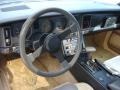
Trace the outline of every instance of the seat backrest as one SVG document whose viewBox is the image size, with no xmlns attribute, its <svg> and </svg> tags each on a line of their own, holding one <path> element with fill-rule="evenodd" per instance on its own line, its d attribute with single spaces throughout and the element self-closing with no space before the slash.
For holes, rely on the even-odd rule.
<svg viewBox="0 0 120 90">
<path fill-rule="evenodd" d="M 65 83 L 65 84 L 59 86 L 51 90 L 78 90 L 78 88 L 73 84 L 69 83 Z"/>
</svg>

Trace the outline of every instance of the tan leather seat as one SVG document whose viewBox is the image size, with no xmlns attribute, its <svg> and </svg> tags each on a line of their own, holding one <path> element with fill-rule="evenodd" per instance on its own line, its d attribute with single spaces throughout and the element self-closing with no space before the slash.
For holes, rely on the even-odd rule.
<svg viewBox="0 0 120 90">
<path fill-rule="evenodd" d="M 3 72 L 5 71 L 0 68 L 0 90 L 11 90 L 9 85 L 9 81 L 7 76 L 5 72 Z"/>
<path fill-rule="evenodd" d="M 51 90 L 94 90 L 91 86 L 86 83 L 80 83 L 74 84 L 70 83 L 67 83 L 63 84 Z"/>
<path fill-rule="evenodd" d="M 105 61 L 104 64 L 106 67 L 106 68 L 110 70 L 112 74 L 120 76 L 120 55 L 118 56 L 117 56 Z"/>
</svg>

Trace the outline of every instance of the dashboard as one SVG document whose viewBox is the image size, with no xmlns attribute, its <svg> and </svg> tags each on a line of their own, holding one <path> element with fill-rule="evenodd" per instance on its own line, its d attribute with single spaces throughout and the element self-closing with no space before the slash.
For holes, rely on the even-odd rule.
<svg viewBox="0 0 120 90">
<path fill-rule="evenodd" d="M 93 13 L 75 13 L 73 14 L 76 18 L 79 23 L 80 27 L 81 27 L 81 31 L 85 34 L 92 32 L 96 32 L 109 30 L 113 30 L 119 28 L 120 28 L 120 13 L 118 12 L 95 12 Z M 18 21 L 17 21 L 6 23 L 0 25 L 0 52 L 5 54 L 14 52 L 15 53 L 19 53 L 19 37 L 22 26 L 25 21 L 26 20 L 20 20 Z M 64 17 L 59 15 L 54 15 L 56 16 L 51 16 L 41 17 L 37 20 L 35 21 L 33 25 L 30 29 L 28 33 L 26 38 L 26 42 L 29 42 L 26 47 L 33 47 L 33 42 L 38 38 L 40 34 L 44 32 L 44 33 L 48 34 L 53 31 L 57 28 L 60 29 L 64 29 L 66 27 L 67 21 Z"/>
</svg>

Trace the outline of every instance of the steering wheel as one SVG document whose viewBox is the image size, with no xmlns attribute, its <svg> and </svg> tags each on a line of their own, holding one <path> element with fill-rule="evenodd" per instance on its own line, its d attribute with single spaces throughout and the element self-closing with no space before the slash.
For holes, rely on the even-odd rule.
<svg viewBox="0 0 120 90">
<path fill-rule="evenodd" d="M 72 14 L 62 9 L 56 8 L 48 8 L 50 9 L 45 9 L 36 13 L 27 19 L 23 25 L 22 29 L 20 33 L 20 53 L 23 61 L 26 66 L 34 73 L 38 75 L 41 75 L 47 77 L 52 77 L 57 76 L 61 74 L 62 74 L 68 70 L 74 65 L 78 58 L 80 54 L 82 47 L 81 49 L 82 45 L 82 33 L 81 33 L 79 24 L 75 18 Z M 41 45 L 41 41 L 40 40 L 39 48 L 34 51 L 33 53 L 27 54 L 25 48 L 25 46 L 26 36 L 29 29 L 35 21 L 36 20 L 40 17 L 40 16 L 45 15 L 48 13 L 54 13 L 52 12 L 57 13 L 58 13 L 62 15 L 66 18 L 67 22 L 67 25 L 64 30 L 54 30 L 48 35 L 46 37 L 43 43 Z M 44 47 L 46 50 L 47 51 L 51 54 L 55 55 L 56 57 L 59 61 L 62 66 L 62 69 L 58 70 L 60 71 L 51 72 L 47 72 L 42 70 L 38 68 L 34 65 L 33 64 L 33 63 L 37 57 L 39 57 L 41 54 Z M 68 62 L 68 61 L 64 59 L 64 53 L 62 51 L 62 41 L 68 36 L 72 36 L 70 34 L 72 33 L 76 33 L 77 40 L 77 44 L 76 45 L 77 49 L 76 49 L 75 53 L 70 62 Z M 71 38 L 73 37 L 69 37 Z"/>
</svg>

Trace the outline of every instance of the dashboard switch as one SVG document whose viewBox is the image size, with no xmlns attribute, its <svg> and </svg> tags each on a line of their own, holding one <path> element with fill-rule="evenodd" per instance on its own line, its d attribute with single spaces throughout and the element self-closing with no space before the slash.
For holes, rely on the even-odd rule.
<svg viewBox="0 0 120 90">
<path fill-rule="evenodd" d="M 73 39 L 69 39 L 63 40 L 62 44 L 63 42 L 63 51 L 66 56 L 70 56 L 75 54 L 77 42 L 77 38 L 71 38 Z"/>
</svg>

